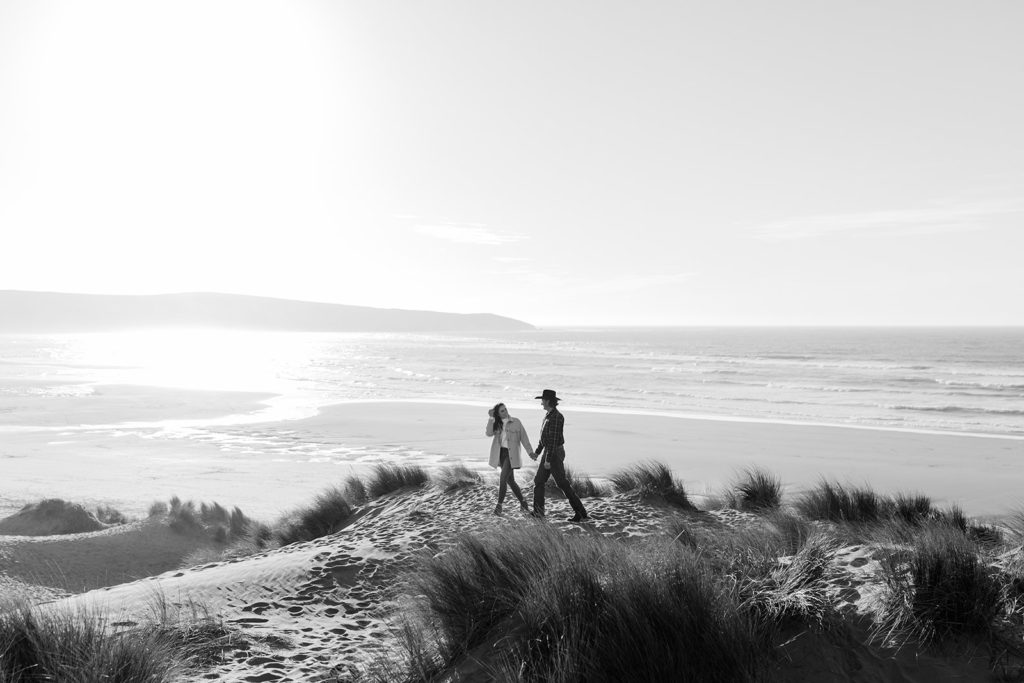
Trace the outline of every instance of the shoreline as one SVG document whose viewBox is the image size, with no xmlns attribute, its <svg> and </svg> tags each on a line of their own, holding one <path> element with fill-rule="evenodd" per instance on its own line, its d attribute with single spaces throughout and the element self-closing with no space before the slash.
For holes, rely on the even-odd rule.
<svg viewBox="0 0 1024 683">
<path fill-rule="evenodd" d="M 677 412 L 622 408 L 613 408 L 583 405 L 570 408 L 575 412 L 646 417 L 659 417 L 684 420 L 704 420 L 718 422 L 817 427 L 945 436 L 1024 441 L 1024 434 L 1006 434 L 983 432 L 968 432 L 907 427 L 890 427 L 878 425 L 792 420 L 777 418 L 761 418 L 750 416 Z M 341 405 L 362 404 L 413 404 L 448 405 L 490 408 L 493 404 L 479 401 L 448 399 L 393 398 L 377 399 L 345 399 L 317 406 L 318 411 Z M 537 409 L 537 405 L 523 402 L 506 402 L 507 407 L 525 410 Z M 561 406 L 563 410 L 570 409 L 564 401 Z"/>
<path fill-rule="evenodd" d="M 7 381 L 17 390 L 12 393 L 0 393 L 0 434 L 39 432 L 63 430 L 144 429 L 191 426 L 205 427 L 303 419 L 336 405 L 359 403 L 399 403 L 480 406 L 494 404 L 471 398 L 390 397 L 382 398 L 330 398 L 275 388 L 225 389 L 139 383 L 98 381 L 67 377 L 58 384 L 36 378 L 11 378 Z M 563 401 L 563 407 L 582 412 L 615 415 L 629 415 L 750 424 L 769 424 L 822 427 L 902 433 L 961 436 L 976 438 L 1024 441 L 1024 430 L 997 431 L 977 431 L 882 424 L 805 419 L 665 409 L 575 405 Z M 100 412 L 106 420 L 73 422 L 53 420 L 53 414 L 62 412 L 88 415 Z M 32 395 L 24 393 L 26 387 L 85 388 L 83 392 Z M 150 399 L 165 397 L 159 411 L 124 398 L 141 397 Z M 535 402 L 525 399 L 506 403 L 511 407 L 529 410 Z M 25 424 L 25 412 L 41 421 L 35 424 Z M 230 396 L 235 407 L 225 410 L 222 403 Z M 99 412 L 89 404 L 106 403 Z M 45 404 L 45 409 L 35 409 L 32 404 Z M 13 415 L 18 423 L 8 424 Z"/>
<path fill-rule="evenodd" d="M 841 430 L 831 426 L 695 419 L 672 416 L 621 414 L 569 409 L 561 406 L 566 417 L 567 465 L 583 474 L 601 478 L 632 463 L 647 460 L 662 460 L 697 494 L 718 492 L 742 468 L 758 464 L 779 476 L 791 494 L 827 478 L 868 484 L 880 492 L 921 492 L 944 504 L 961 503 L 969 514 L 1005 514 L 1020 503 L 1019 491 L 1024 491 L 1024 474 L 1016 465 L 1024 454 L 1024 443 L 1015 439 L 985 439 L 972 436 L 864 429 Z M 462 402 L 382 401 L 342 403 L 323 408 L 317 417 L 262 426 L 288 429 L 292 438 L 338 442 L 368 448 L 404 446 L 419 452 L 413 461 L 440 462 L 453 459 L 485 471 L 490 440 L 484 435 L 487 407 Z M 532 443 L 539 434 L 543 411 L 535 405 L 530 412 L 511 407 L 514 415 L 523 421 Z M 518 480 L 528 482 L 531 462 L 525 461 Z M 985 464 L 986 472 L 978 472 L 978 464 Z"/>
<path fill-rule="evenodd" d="M 439 399 L 371 399 L 334 402 L 316 408 L 316 414 L 270 420 L 263 408 L 281 395 L 178 390 L 129 385 L 107 385 L 107 400 L 89 409 L 103 425 L 60 424 L 54 415 L 42 431 L 11 431 L 0 426 L 5 438 L 0 448 L 0 517 L 46 496 L 117 507 L 129 514 L 143 515 L 151 502 L 175 496 L 238 506 L 253 517 L 268 518 L 307 502 L 326 486 L 338 484 L 351 475 L 364 476 L 376 464 L 387 460 L 432 468 L 461 463 L 484 474 L 494 474 L 486 464 L 490 441 L 484 434 L 488 404 Z M 824 425 L 741 418 L 724 418 L 576 407 L 564 402 L 561 408 L 566 417 L 567 465 L 579 473 L 601 478 L 638 461 L 664 461 L 695 496 L 718 493 L 744 467 L 759 465 L 781 478 L 789 498 L 822 478 L 867 484 L 880 493 L 924 493 L 940 505 L 960 504 L 970 516 L 1002 515 L 1022 506 L 1019 491 L 1024 491 L 1024 439 L 946 432 L 930 432 L 851 425 Z M 543 413 L 537 403 L 508 403 L 511 413 L 523 421 L 532 443 L 538 436 Z M 125 406 L 163 420 L 123 421 Z M 530 486 L 534 464 L 526 459 L 516 479 Z"/>
</svg>

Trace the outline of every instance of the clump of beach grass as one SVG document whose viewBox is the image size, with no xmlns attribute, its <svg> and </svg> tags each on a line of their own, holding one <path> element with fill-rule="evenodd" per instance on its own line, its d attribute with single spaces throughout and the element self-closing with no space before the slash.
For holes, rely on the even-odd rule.
<svg viewBox="0 0 1024 683">
<path fill-rule="evenodd" d="M 990 562 L 981 548 L 956 526 L 939 521 L 922 527 L 909 549 L 889 555 L 882 563 L 886 595 L 874 636 L 881 641 L 898 647 L 910 642 L 943 645 L 952 643 L 965 636 L 980 636 L 990 643 L 999 643 L 1001 648 L 1008 642 L 1019 641 L 1024 628 L 1024 610 L 1013 580 Z M 1014 655 L 1021 656 L 1024 648 L 1017 642 Z M 1016 637 L 1005 638 L 1006 631 L 1012 631 Z"/>
<path fill-rule="evenodd" d="M 426 470 L 422 467 L 414 465 L 400 465 L 384 463 L 375 466 L 369 481 L 366 485 L 366 491 L 368 498 L 376 498 L 407 487 L 418 487 L 427 483 L 430 478 Z"/>
<path fill-rule="evenodd" d="M 994 525 L 977 524 L 968 519 L 963 510 L 956 504 L 943 508 L 936 507 L 928 496 L 918 493 L 909 494 L 901 492 L 891 496 L 880 494 L 867 486 L 853 486 L 822 480 L 816 487 L 803 493 L 795 505 L 796 510 L 807 519 L 832 523 L 850 542 L 881 542 L 906 544 L 914 542 L 923 526 L 939 525 L 965 535 L 990 548 L 998 547 L 1003 541 L 1003 531 Z"/>
<path fill-rule="evenodd" d="M 320 492 L 311 503 L 285 515 L 272 529 L 272 537 L 278 544 L 282 545 L 312 540 L 337 532 L 349 522 L 353 513 L 353 508 L 342 488 L 332 487 Z"/>
<path fill-rule="evenodd" d="M 935 511 L 931 499 L 927 496 L 919 493 L 911 494 L 899 492 L 893 500 L 893 516 L 897 519 L 913 526 L 917 526 L 933 517 Z"/>
<path fill-rule="evenodd" d="M 481 478 L 480 474 L 470 469 L 465 465 L 460 463 L 455 465 L 443 467 L 436 472 L 431 476 L 432 481 L 437 487 L 446 492 L 451 492 L 459 489 L 477 485 L 481 482 Z"/>
<path fill-rule="evenodd" d="M 221 651 L 228 636 L 226 630 L 211 623 L 197 624 L 158 622 L 143 624 L 117 632 L 107 618 L 90 612 L 53 608 L 37 608 L 23 603 L 9 606 L 0 611 L 0 681 L 10 682 L 57 681 L 109 681 L 113 683 L 160 683 L 181 680 L 188 672 L 212 662 L 213 652 Z"/>
<path fill-rule="evenodd" d="M 419 622 L 399 628 L 400 639 L 405 643 L 404 675 L 396 676 L 394 664 L 378 680 L 420 680 L 444 672 L 456 675 L 461 664 L 491 654 L 488 675 L 497 680 L 553 681 L 682 680 L 721 681 L 755 681 L 771 650 L 731 581 L 723 581 L 698 554 L 668 540 L 632 545 L 590 536 L 570 537 L 541 525 L 481 537 L 465 536 L 441 556 L 425 558 L 421 569 L 407 579 L 409 594 L 418 596 Z"/>
<path fill-rule="evenodd" d="M 566 478 L 579 498 L 584 498 L 601 497 L 607 495 L 608 490 L 588 475 L 580 475 L 570 468 L 565 468 Z M 558 486 L 553 477 L 549 477 L 545 484 L 545 492 L 549 497 L 556 498 L 565 498 L 564 494 Z"/>
<path fill-rule="evenodd" d="M 839 541 L 828 533 L 815 533 L 805 539 L 793 555 L 775 566 L 766 575 L 740 576 L 741 586 L 747 606 L 762 615 L 765 620 L 774 624 L 780 624 L 788 620 L 823 624 L 831 614 L 831 601 L 828 593 L 829 585 L 827 581 L 829 571 L 839 547 Z"/>
<path fill-rule="evenodd" d="M 743 470 L 733 484 L 730 490 L 735 494 L 734 505 L 737 509 L 759 513 L 780 509 L 783 495 L 783 486 L 780 478 L 761 467 L 753 466 Z"/>
<path fill-rule="evenodd" d="M 799 512 L 809 519 L 834 522 L 865 523 L 876 523 L 886 516 L 885 499 L 868 486 L 853 486 L 822 480 L 816 487 L 805 492 L 797 501 L 796 507 Z"/>
<path fill-rule="evenodd" d="M 365 482 L 359 477 L 351 474 L 345 481 L 342 489 L 345 497 L 348 500 L 354 505 L 360 505 L 364 503 L 368 500 L 367 488 Z"/>
<path fill-rule="evenodd" d="M 71 534 L 102 530 L 106 525 L 93 513 L 80 504 L 57 498 L 49 498 L 25 505 L 17 512 L 0 520 L 0 534 L 37 536 Z"/>
<path fill-rule="evenodd" d="M 659 497 L 671 504 L 687 509 L 696 509 L 689 500 L 682 482 L 674 477 L 671 471 L 665 464 L 653 461 L 632 465 L 611 475 L 610 480 L 615 491 L 619 493 L 633 492 L 645 496 L 652 496 Z"/>
<path fill-rule="evenodd" d="M 119 510 L 111 506 L 105 505 L 100 505 L 96 507 L 95 516 L 101 522 L 108 525 L 121 525 L 126 524 L 131 520 Z"/>
<path fill-rule="evenodd" d="M 201 502 L 197 505 L 193 500 L 183 501 L 177 496 L 173 496 L 168 503 L 154 502 L 150 507 L 149 512 L 150 518 L 164 516 L 170 529 L 178 533 L 205 536 L 218 544 L 226 544 L 246 537 L 255 522 L 244 514 L 237 506 L 230 510 L 216 502 L 210 503 Z"/>
</svg>

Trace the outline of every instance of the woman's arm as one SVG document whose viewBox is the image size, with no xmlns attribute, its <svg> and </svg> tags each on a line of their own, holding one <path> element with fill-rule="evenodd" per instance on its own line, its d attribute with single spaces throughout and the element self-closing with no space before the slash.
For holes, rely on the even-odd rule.
<svg viewBox="0 0 1024 683">
<path fill-rule="evenodd" d="M 495 421 L 493 417 L 489 417 L 488 420 L 485 431 L 486 436 L 494 436 L 494 423 Z"/>
</svg>

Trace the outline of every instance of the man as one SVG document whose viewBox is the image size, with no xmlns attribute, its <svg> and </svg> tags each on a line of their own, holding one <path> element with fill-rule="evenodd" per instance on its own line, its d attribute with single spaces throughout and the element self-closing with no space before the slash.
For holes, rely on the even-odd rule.
<svg viewBox="0 0 1024 683">
<path fill-rule="evenodd" d="M 535 450 L 534 457 L 544 454 L 534 480 L 534 499 L 532 517 L 544 517 L 545 485 L 550 475 L 554 476 L 555 482 L 566 496 L 575 514 L 569 521 L 577 523 L 589 518 L 583 505 L 566 477 L 564 466 L 565 451 L 564 446 L 564 418 L 557 408 L 559 400 L 554 390 L 544 389 L 541 396 L 534 397 L 542 401 L 542 406 L 546 413 L 538 446 Z"/>
</svg>

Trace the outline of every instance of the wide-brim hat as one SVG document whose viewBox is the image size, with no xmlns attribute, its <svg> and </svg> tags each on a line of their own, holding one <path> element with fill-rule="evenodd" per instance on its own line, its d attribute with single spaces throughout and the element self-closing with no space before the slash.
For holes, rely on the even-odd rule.
<svg viewBox="0 0 1024 683">
<path fill-rule="evenodd" d="M 559 400 L 556 394 L 555 390 L 547 389 L 542 390 L 542 395 L 534 397 L 536 399 L 551 400 Z"/>
</svg>

